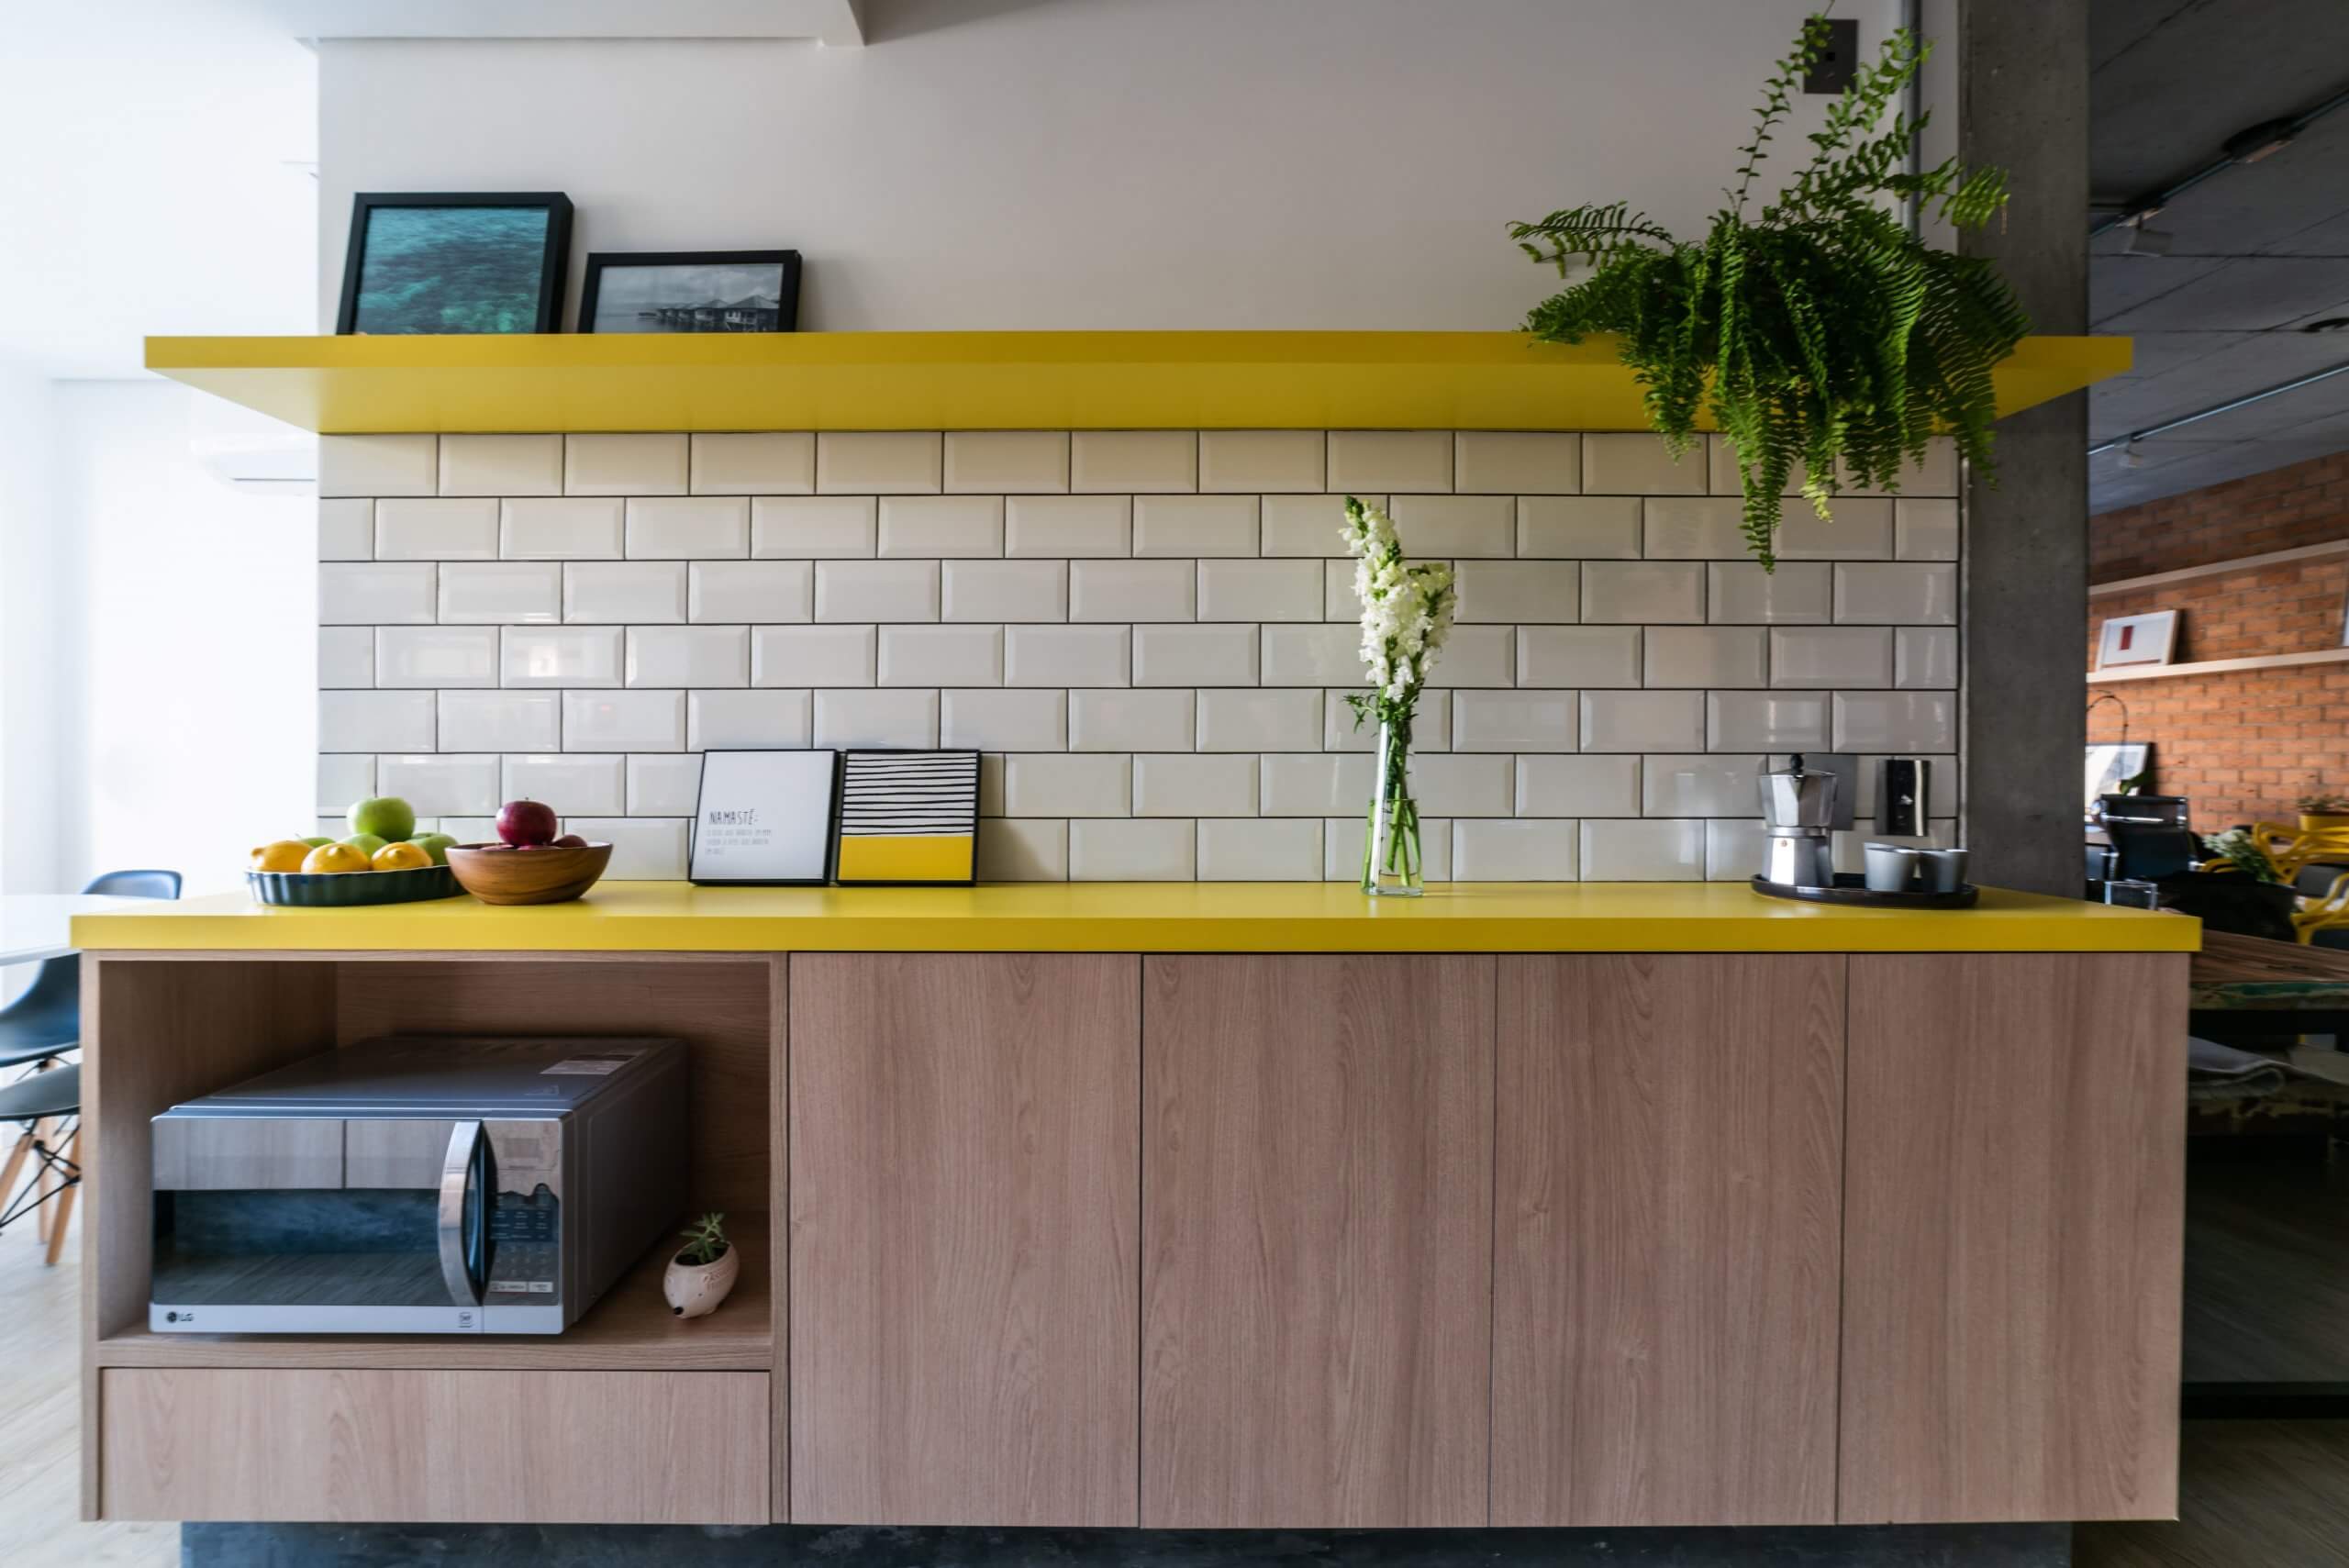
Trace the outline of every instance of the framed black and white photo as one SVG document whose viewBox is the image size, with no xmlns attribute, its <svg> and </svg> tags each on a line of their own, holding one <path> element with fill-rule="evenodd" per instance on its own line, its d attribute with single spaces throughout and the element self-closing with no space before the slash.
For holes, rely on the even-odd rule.
<svg viewBox="0 0 2349 1568">
<path fill-rule="evenodd" d="M 580 333 L 688 334 L 795 331 L 801 261 L 796 250 L 769 250 L 655 253 L 591 253 L 587 261 L 577 328 Z"/>
<path fill-rule="evenodd" d="M 702 770 L 689 854 L 688 879 L 697 884 L 818 885 L 829 880 L 834 820 L 839 795 L 840 753 L 829 750 L 710 751 L 702 754 Z"/>
<path fill-rule="evenodd" d="M 406 194 L 362 193 L 355 195 L 336 330 L 342 335 L 559 333 L 573 213 L 572 203 L 562 192 Z"/>
<path fill-rule="evenodd" d="M 979 753 L 974 751 L 853 750 L 843 751 L 836 878 L 841 884 L 967 885 L 974 882 Z"/>
</svg>

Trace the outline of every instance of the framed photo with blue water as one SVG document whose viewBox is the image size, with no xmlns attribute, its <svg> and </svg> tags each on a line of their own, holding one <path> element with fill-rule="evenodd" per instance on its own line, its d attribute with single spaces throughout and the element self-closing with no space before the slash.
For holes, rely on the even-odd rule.
<svg viewBox="0 0 2349 1568">
<path fill-rule="evenodd" d="M 577 331 L 602 334 L 703 334 L 795 331 L 802 258 L 795 250 L 732 251 L 623 253 L 590 253 L 585 266 Z"/>
<path fill-rule="evenodd" d="M 689 851 L 688 878 L 696 884 L 820 885 L 829 881 L 841 773 L 840 753 L 830 750 L 705 751 Z"/>
<path fill-rule="evenodd" d="M 573 215 L 572 203 L 562 192 L 406 194 L 362 193 L 355 195 L 336 330 L 343 335 L 515 334 L 559 332 Z"/>
</svg>

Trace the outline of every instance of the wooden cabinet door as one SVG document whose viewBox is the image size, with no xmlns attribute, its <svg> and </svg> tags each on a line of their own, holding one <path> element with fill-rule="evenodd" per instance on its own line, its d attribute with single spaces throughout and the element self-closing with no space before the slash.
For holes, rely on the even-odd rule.
<svg viewBox="0 0 2349 1568">
<path fill-rule="evenodd" d="M 791 1518 L 803 1523 L 1130 1526 L 1136 1522 L 1139 1139 L 1138 959 L 1130 955 L 796 955 L 790 960 L 789 1044 Z"/>
<path fill-rule="evenodd" d="M 2187 955 L 1930 955 L 1852 958 L 1840 1514 L 1844 1522 L 2092 1519 L 2175 1516 L 2181 1282 Z"/>
<path fill-rule="evenodd" d="M 1832 1523 L 1835 1511 L 1836 1330 L 1845 961 L 1838 955 L 1624 955 L 1499 959 L 1492 1522 L 1496 1525 L 1637 1526 Z"/>
<path fill-rule="evenodd" d="M 1145 959 L 1142 1518 L 1146 1527 L 1330 1528 L 1480 1525 L 1486 1522 L 1488 1454 L 1493 960 L 1486 956 L 1161 956 Z"/>
</svg>

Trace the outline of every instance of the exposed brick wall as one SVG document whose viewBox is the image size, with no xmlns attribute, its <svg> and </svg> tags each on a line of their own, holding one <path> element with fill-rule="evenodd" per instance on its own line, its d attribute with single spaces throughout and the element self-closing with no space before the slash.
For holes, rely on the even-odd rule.
<svg viewBox="0 0 2349 1568">
<path fill-rule="evenodd" d="M 2316 788 L 2349 790 L 2349 662 L 2220 673 L 2089 687 L 2090 695 L 2110 692 L 2127 705 L 2130 738 L 2154 742 L 2156 788 L 2192 798 L 2194 825 L 2205 832 L 2259 818 L 2289 820 L 2294 797 Z M 2349 538 L 2349 453 L 2341 453 L 2091 518 L 2091 580 L 2101 581 L 2153 573 Z M 2349 559 L 2337 558 L 2257 569 L 2093 600 L 2087 663 L 2093 670 L 2100 624 L 2109 617 L 2166 608 L 2183 611 L 2176 658 L 2181 663 L 2342 647 Z M 2121 714 L 2107 703 L 2090 716 L 2089 737 L 2097 742 L 2121 740 Z"/>
</svg>

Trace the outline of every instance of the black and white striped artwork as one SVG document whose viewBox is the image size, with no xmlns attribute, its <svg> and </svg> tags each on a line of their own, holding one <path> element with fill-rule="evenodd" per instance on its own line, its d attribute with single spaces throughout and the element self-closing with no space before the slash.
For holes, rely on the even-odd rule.
<svg viewBox="0 0 2349 1568">
<path fill-rule="evenodd" d="M 842 884 L 967 884 L 974 879 L 978 786 L 978 752 L 960 751 L 851 751 L 844 752 L 836 879 Z"/>
</svg>

